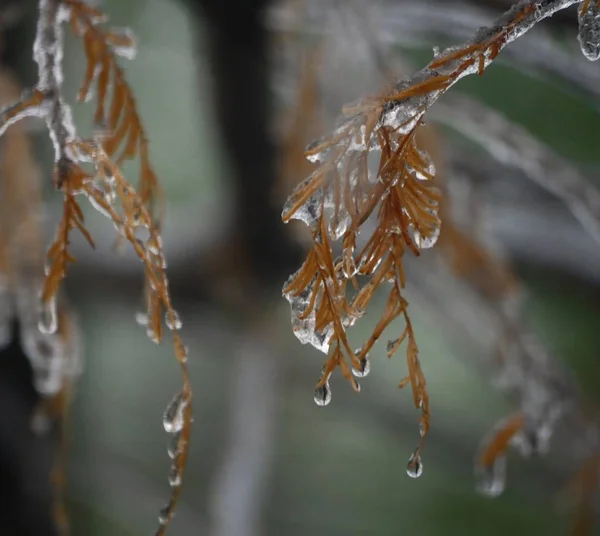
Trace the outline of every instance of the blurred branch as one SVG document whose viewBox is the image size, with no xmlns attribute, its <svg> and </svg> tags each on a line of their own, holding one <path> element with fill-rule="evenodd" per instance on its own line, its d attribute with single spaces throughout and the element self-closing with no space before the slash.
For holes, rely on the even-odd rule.
<svg viewBox="0 0 600 536">
<path fill-rule="evenodd" d="M 518 168 L 531 180 L 560 199 L 568 208 L 595 240 L 600 243 L 600 191 L 586 178 L 579 173 L 576 168 L 557 156 L 522 127 L 510 121 L 497 112 L 474 99 L 453 95 L 433 108 L 432 113 L 434 118 L 460 132 L 482 147 L 496 160 L 506 166 Z"/>
<path fill-rule="evenodd" d="M 438 44 L 433 39 L 464 40 L 470 38 L 477 29 L 488 24 L 498 13 L 488 10 L 485 2 L 470 2 L 451 0 L 406 0 L 399 2 L 378 2 L 369 7 L 370 26 L 377 29 L 376 35 L 379 46 L 392 51 L 398 46 L 410 49 L 428 47 Z M 580 88 L 593 97 L 597 106 L 600 95 L 600 74 L 595 64 L 584 59 L 575 44 L 571 51 L 557 40 L 551 31 L 542 27 L 517 40 L 504 50 L 497 61 L 518 69 L 528 75 L 543 75 L 548 84 L 560 79 L 569 83 L 566 89 L 571 91 L 575 88 Z M 328 2 L 311 3 L 311 18 L 302 24 L 287 16 L 284 7 L 276 7 L 270 12 L 269 24 L 271 29 L 278 31 L 328 34 L 331 28 L 324 24 L 327 11 L 332 9 L 332 4 Z M 555 21 L 556 13 L 550 21 Z"/>
<path fill-rule="evenodd" d="M 279 388 L 282 348 L 278 345 L 269 317 L 262 319 L 263 325 L 243 331 L 234 356 L 234 365 L 229 393 L 231 415 L 229 437 L 225 448 L 223 461 L 217 473 L 212 492 L 211 505 L 213 523 L 211 536 L 258 536 L 263 533 L 259 523 L 273 453 L 275 449 L 275 425 L 281 393 Z"/>
</svg>

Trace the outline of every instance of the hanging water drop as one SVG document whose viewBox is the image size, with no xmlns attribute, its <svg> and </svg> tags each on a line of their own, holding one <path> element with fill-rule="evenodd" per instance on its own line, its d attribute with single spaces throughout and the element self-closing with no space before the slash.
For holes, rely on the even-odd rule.
<svg viewBox="0 0 600 536">
<path fill-rule="evenodd" d="M 165 314 L 165 322 L 168 329 L 173 330 L 180 330 L 182 326 L 182 322 L 177 312 L 173 310 L 171 312 L 167 311 Z"/>
<path fill-rule="evenodd" d="M 161 510 L 159 514 L 159 518 L 158 519 L 161 526 L 165 526 L 170 522 L 174 515 L 175 502 L 172 497 L 168 504 L 164 506 Z"/>
<path fill-rule="evenodd" d="M 331 390 L 328 381 L 315 390 L 314 400 L 316 404 L 320 406 L 324 406 L 328 405 L 331 401 Z"/>
<path fill-rule="evenodd" d="M 178 392 L 166 408 L 163 418 L 163 425 L 167 433 L 176 433 L 181 431 L 184 425 L 184 415 L 187 405 L 187 401 L 184 397 L 182 392 Z"/>
<path fill-rule="evenodd" d="M 149 339 L 156 344 L 160 344 L 160 339 L 159 335 L 152 327 L 148 325 L 147 328 L 146 332 Z"/>
<path fill-rule="evenodd" d="M 400 339 L 395 339 L 393 340 L 388 340 L 386 348 L 386 352 L 389 354 L 390 354 L 394 351 L 394 347 L 395 347 L 399 340 Z"/>
<path fill-rule="evenodd" d="M 167 448 L 167 452 L 170 458 L 173 459 L 177 457 L 181 450 L 179 442 L 180 442 L 181 432 L 177 432 L 172 435 L 169 441 L 168 447 Z"/>
<path fill-rule="evenodd" d="M 148 250 L 151 254 L 155 255 L 159 255 L 162 248 L 162 241 L 160 237 L 153 234 L 151 238 L 148 241 Z"/>
<path fill-rule="evenodd" d="M 135 314 L 135 319 L 136 323 L 140 326 L 147 326 L 148 324 L 148 317 L 147 313 L 143 312 L 140 311 Z"/>
<path fill-rule="evenodd" d="M 56 309 L 56 300 L 53 298 L 47 301 L 41 301 L 40 306 L 38 322 L 38 329 L 45 334 L 52 334 L 56 332 L 58 324 Z"/>
<path fill-rule="evenodd" d="M 581 7 L 578 12 L 579 27 L 578 38 L 582 52 L 587 59 L 591 61 L 597 61 L 600 57 L 600 7 L 596 5 L 596 1 L 592 0 L 588 5 L 583 15 Z"/>
<path fill-rule="evenodd" d="M 426 435 L 428 428 L 428 426 L 425 421 L 421 421 L 419 424 L 419 432 L 421 437 L 423 437 Z"/>
<path fill-rule="evenodd" d="M 180 471 L 177 463 L 173 463 L 171 466 L 168 479 L 171 487 L 176 487 L 181 485 L 182 480 Z"/>
<path fill-rule="evenodd" d="M 128 28 L 111 28 L 110 34 L 109 32 L 106 38 L 115 54 L 130 60 L 134 59 L 137 52 L 137 43 L 132 31 Z"/>
<path fill-rule="evenodd" d="M 495 458 L 492 463 L 485 465 L 480 463 L 476 467 L 476 488 L 479 493 L 492 498 L 500 495 L 505 490 L 506 474 L 506 455 L 500 455 Z"/>
<path fill-rule="evenodd" d="M 419 478 L 422 474 L 423 470 L 423 466 L 419 452 L 417 448 L 411 455 L 408 462 L 406 471 L 408 476 L 412 478 Z"/>
<path fill-rule="evenodd" d="M 360 369 L 352 368 L 352 374 L 356 377 L 361 378 L 365 377 L 369 374 L 370 370 L 370 361 L 367 355 L 360 360 Z"/>
<path fill-rule="evenodd" d="M 159 523 L 161 526 L 165 526 L 169 522 L 169 518 L 170 512 L 167 507 L 163 507 L 160 512 L 158 518 Z"/>
</svg>

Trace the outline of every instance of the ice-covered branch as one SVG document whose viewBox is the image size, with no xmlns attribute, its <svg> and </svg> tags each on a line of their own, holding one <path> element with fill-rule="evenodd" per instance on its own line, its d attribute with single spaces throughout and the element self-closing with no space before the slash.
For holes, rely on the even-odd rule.
<svg viewBox="0 0 600 536">
<path fill-rule="evenodd" d="M 60 0 L 40 0 L 38 21 L 36 37 L 34 44 L 34 58 L 38 65 L 38 77 L 37 90 L 45 95 L 47 102 L 44 103 L 43 116 L 48 127 L 55 151 L 55 160 L 57 164 L 67 157 L 66 152 L 67 145 L 75 136 L 75 130 L 72 119 L 71 108 L 63 101 L 62 92 L 63 74 L 62 70 L 63 52 L 63 35 L 62 24 L 69 19 L 70 11 Z M 61 181 L 60 177 L 56 177 L 58 185 Z M 60 166 L 57 169 L 60 174 Z"/>
<path fill-rule="evenodd" d="M 444 93 L 465 76 L 473 74 L 482 74 L 485 68 L 489 66 L 504 47 L 527 32 L 536 24 L 560 10 L 582 1 L 580 0 L 522 0 L 488 27 L 479 28 L 472 40 L 464 45 L 448 48 L 441 52 L 424 68 L 411 77 L 405 78 L 397 84 L 396 91 L 387 97 L 388 105 L 382 116 L 382 123 L 393 125 L 413 125 L 420 119 L 427 109 Z"/>
<path fill-rule="evenodd" d="M 363 377 L 368 367 L 368 353 L 394 319 L 402 315 L 406 326 L 400 337 L 389 342 L 387 354 L 391 357 L 406 339 L 408 376 L 400 382 L 400 386 L 411 385 L 415 407 L 421 410 L 420 429 L 422 438 L 409 462 L 408 475 L 418 476 L 419 454 L 429 427 L 429 408 L 426 384 L 418 359 L 418 349 L 402 292 L 406 282 L 402 258 L 407 250 L 416 255 L 435 244 L 440 233 L 440 192 L 432 185 L 436 170 L 429 155 L 419 147 L 420 139 L 417 132 L 428 109 L 459 80 L 471 74 L 482 74 L 504 47 L 525 33 L 540 21 L 581 0 L 522 0 L 488 27 L 481 27 L 468 43 L 439 52 L 427 66 L 377 97 L 356 102 L 343 108 L 343 117 L 332 135 L 316 141 L 307 147 L 306 158 L 320 165 L 289 197 L 282 215 L 283 221 L 301 220 L 312 229 L 314 245 L 303 266 L 288 280 L 283 291 L 291 306 L 293 330 L 302 342 L 311 344 L 328 355 L 315 395 L 316 404 L 325 405 L 330 401 L 329 375 L 337 366 L 358 392 L 360 384 L 351 376 Z M 364 313 L 374 292 L 384 281 L 393 284 L 385 310 L 372 334 L 362 347 L 354 351 L 349 346 L 346 332 Z M 357 237 L 373 214 L 377 214 L 377 224 L 365 247 L 357 250 Z M 343 254 L 334 261 L 331 243 L 342 240 Z M 380 154 L 377 170 L 366 158 L 371 151 Z M 350 283 L 356 292 L 351 298 L 347 293 Z M 362 285 L 355 276 L 365 276 L 366 282 Z"/>
<path fill-rule="evenodd" d="M 600 241 L 600 192 L 597 187 L 579 173 L 573 166 L 568 164 L 537 140 L 522 127 L 508 120 L 498 113 L 474 100 L 452 96 L 446 101 L 441 101 L 432 111 L 433 117 L 465 135 L 480 145 L 498 161 L 509 167 L 516 167 L 539 186 L 557 196 L 571 211 L 595 240 Z"/>
<path fill-rule="evenodd" d="M 188 449 L 191 421 L 191 387 L 186 364 L 188 352 L 180 336 L 181 322 L 172 305 L 160 232 L 160 222 L 152 209 L 161 191 L 149 159 L 148 139 L 137 111 L 134 97 L 116 58 L 122 56 L 132 58 L 135 51 L 135 40 L 129 31 L 102 28 L 102 24 L 107 20 L 103 13 L 82 0 L 39 0 L 39 15 L 33 52 L 38 68 L 38 80 L 35 88 L 22 96 L 20 101 L 0 111 L 0 136 L 13 123 L 28 116 L 37 116 L 45 120 L 54 149 L 54 184 L 63 196 L 63 215 L 55 238 L 46 254 L 46 277 L 28 288 L 27 298 L 38 315 L 37 324 L 24 344 L 60 331 L 56 303 L 62 281 L 66 275 L 68 265 L 75 260 L 69 250 L 71 231 L 76 228 L 93 247 L 93 240 L 84 223 L 84 214 L 76 196 L 84 196 L 95 209 L 111 220 L 116 230 L 132 247 L 144 266 L 147 313 L 145 317 L 147 335 L 155 343 L 162 342 L 164 325 L 172 332 L 173 353 L 181 369 L 183 385 L 165 411 L 163 423 L 166 432 L 172 435 L 169 451 L 172 460 L 169 478 L 171 492 L 169 501 L 161 513 L 156 535 L 163 535 L 172 519 L 179 496 Z M 75 35 L 82 38 L 87 61 L 86 74 L 78 97 L 78 101 L 86 101 L 92 86 L 96 85 L 98 96 L 94 124 L 96 131 L 93 139 L 85 140 L 77 136 L 70 108 L 62 95 L 63 23 L 68 22 Z M 123 176 L 120 167 L 124 160 L 138 158 L 140 166 L 140 188 L 137 192 Z M 61 388 L 60 379 L 54 373 L 50 387 L 40 381 L 36 385 L 42 394 Z"/>
</svg>

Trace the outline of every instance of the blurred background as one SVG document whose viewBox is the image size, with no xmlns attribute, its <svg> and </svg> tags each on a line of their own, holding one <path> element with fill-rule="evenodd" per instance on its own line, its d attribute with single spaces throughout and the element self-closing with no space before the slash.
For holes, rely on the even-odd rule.
<svg viewBox="0 0 600 536">
<path fill-rule="evenodd" d="M 435 0 L 300 0 L 283 3 L 176 0 L 106 0 L 100 3 L 114 25 L 131 27 L 140 42 L 136 59 L 124 65 L 151 143 L 151 158 L 166 195 L 165 245 L 175 306 L 181 315 L 194 391 L 194 429 L 183 494 L 169 535 L 296 536 L 515 534 L 568 534 L 572 516 L 562 493 L 570 478 L 560 454 L 526 460 L 510 454 L 506 493 L 493 500 L 476 494 L 472 461 L 484 434 L 516 405 L 492 386 L 494 378 L 484 366 L 490 350 L 457 315 L 460 333 L 447 311 L 468 308 L 460 292 L 432 300 L 417 276 L 408 282 L 407 294 L 431 401 L 431 432 L 423 455 L 424 473 L 417 481 L 406 477 L 406 462 L 418 439 L 418 418 L 409 393 L 396 388 L 406 369 L 401 353 L 389 361 L 382 342 L 358 396 L 337 373 L 332 379 L 333 402 L 325 408 L 315 405 L 312 394 L 325 356 L 295 339 L 280 287 L 301 262 L 306 235 L 300 223 L 280 224 L 280 212 L 286 196 L 308 171 L 300 153 L 307 141 L 330 130 L 341 104 L 378 91 L 386 84 L 425 65 L 432 58 L 432 47 L 464 42 L 479 26 L 490 23 L 510 2 Z M 600 69 L 578 51 L 576 12 L 572 9 L 543 24 L 505 51 L 483 77 L 470 77 L 459 84 L 431 115 L 439 175 L 454 193 L 453 206 L 491 252 L 508 261 L 523 284 L 525 299 L 524 321 L 575 380 L 579 394 L 592 409 L 600 405 L 600 369 L 598 361 L 600 297 L 600 245 L 557 196 L 535 182 L 557 170 L 597 187 Z M 160 416 L 179 385 L 179 370 L 167 342 L 154 346 L 134 319 L 141 307 L 142 273 L 134 255 L 113 253 L 113 226 L 88 209 L 89 228 L 99 244 L 95 252 L 74 238 L 75 263 L 66 282 L 66 293 L 80 317 L 84 371 L 75 388 L 69 419 L 68 506 L 73 536 L 149 534 L 169 493 L 167 443 Z M 2 0 L 2 62 L 23 88 L 35 84 L 36 74 L 30 51 L 35 31 L 36 2 Z M 52 153 L 42 126 L 28 122 L 43 180 L 48 240 L 60 215 L 61 198 L 52 188 L 49 175 Z M 81 45 L 68 36 L 65 61 L 65 95 L 74 100 L 85 66 Z M 520 155 L 501 149 L 523 129 L 536 145 Z M 368 337 L 378 317 L 374 311 L 350 331 L 357 346 Z M 92 128 L 90 108 L 74 104 L 75 120 L 83 134 Z M 409 274 L 435 262 L 436 248 L 408 261 Z M 477 114 L 502 114 L 504 134 L 487 128 Z M 392 338 L 400 334 L 400 321 L 391 325 Z M 490 136 L 473 135 L 475 124 Z M 526 165 L 538 161 L 541 172 Z"/>
</svg>

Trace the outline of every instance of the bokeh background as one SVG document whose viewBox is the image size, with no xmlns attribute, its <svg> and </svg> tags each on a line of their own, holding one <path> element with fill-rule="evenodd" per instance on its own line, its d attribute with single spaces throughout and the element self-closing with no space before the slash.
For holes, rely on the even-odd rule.
<svg viewBox="0 0 600 536">
<path fill-rule="evenodd" d="M 396 388 L 406 369 L 400 352 L 391 362 L 380 345 L 359 396 L 336 374 L 332 382 L 333 400 L 325 409 L 313 403 L 313 389 L 324 358 L 314 348 L 301 346 L 291 331 L 288 305 L 280 294 L 289 263 L 302 245 L 300 224 L 290 229 L 261 228 L 265 246 L 260 257 L 275 268 L 268 278 L 242 276 L 221 267 L 237 263 L 236 216 L 239 184 L 267 181 L 250 168 L 242 178 L 223 140 L 214 81 L 215 48 L 235 39 L 245 22 L 231 2 L 228 24 L 218 23 L 191 0 L 107 0 L 101 3 L 115 25 L 132 27 L 139 41 L 138 56 L 125 67 L 151 142 L 152 160 L 168 199 L 164 237 L 174 301 L 181 316 L 194 389 L 194 429 L 183 494 L 169 534 L 227 536 L 350 536 L 499 534 L 569 534 L 570 513 L 561 491 L 569 480 L 556 457 L 526 460 L 510 455 L 506 493 L 493 500 L 476 494 L 472 461 L 481 439 L 494 423 L 513 409 L 512 402 L 491 387 L 490 377 L 476 364 L 483 359 L 475 346 L 449 335 L 433 306 L 408 284 L 407 292 L 431 399 L 431 431 L 423 457 L 424 473 L 417 481 L 406 477 L 406 462 L 418 438 L 418 419 L 409 393 Z M 112 226 L 88 210 L 89 227 L 100 245 L 94 252 L 75 239 L 76 263 L 65 288 L 80 317 L 84 344 L 84 370 L 71 407 L 68 503 L 74 535 L 148 535 L 169 492 L 167 442 L 160 416 L 179 384 L 178 368 L 167 342 L 154 346 L 133 319 L 142 304 L 140 263 L 130 254 L 114 255 Z M 308 135 L 329 127 L 341 104 L 382 88 L 390 72 L 400 77 L 430 60 L 432 47 L 459 42 L 506 7 L 499 1 L 300 2 L 275 8 L 261 20 L 269 29 L 269 103 L 275 149 L 281 149 L 287 123 L 299 103 L 301 82 L 313 74 L 320 87 Z M 527 294 L 526 318 L 530 327 L 575 376 L 592 405 L 600 403 L 599 331 L 600 295 L 600 248 L 558 200 L 531 182 L 516 168 L 491 161 L 479 146 L 442 125 L 436 131 L 447 163 L 439 166 L 451 182 L 454 168 L 468 169 L 481 195 L 484 225 L 524 283 Z M 600 71 L 581 56 L 576 39 L 576 16 L 573 11 L 532 31 L 533 60 L 519 60 L 520 51 L 505 55 L 481 77 L 469 77 L 455 90 L 500 112 L 522 126 L 591 181 L 597 180 L 600 93 L 593 93 Z M 34 29 L 35 2 L 22 2 L 23 13 L 5 33 L 9 62 L 24 86 L 36 79 L 29 49 Z M 229 94 L 240 138 L 253 142 L 253 83 L 240 78 Z M 81 47 L 72 38 L 67 39 L 65 95 L 74 98 L 85 65 Z M 298 177 L 274 175 L 273 195 L 249 213 L 276 212 Z M 49 170 L 51 151 L 41 128 L 31 125 L 41 169 Z M 59 215 L 60 199 L 46 180 L 48 237 Z M 377 317 L 373 312 L 350 332 L 357 345 L 368 336 Z M 75 105 L 75 118 L 83 133 L 90 127 L 87 105 Z M 319 47 L 319 63 L 310 63 L 315 44 Z M 223 52 L 221 69 L 227 69 L 229 52 Z M 542 49 L 547 39 L 555 49 Z"/>
</svg>

